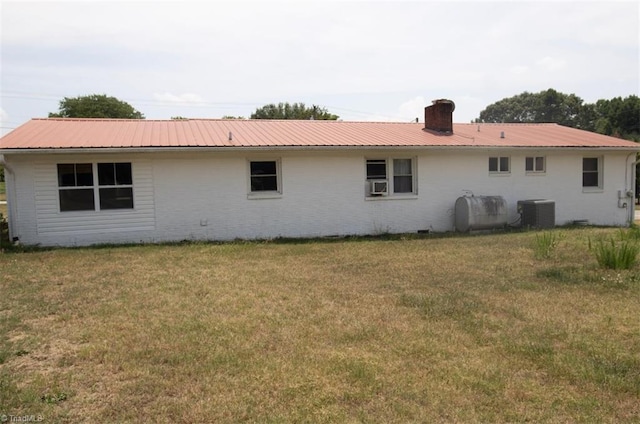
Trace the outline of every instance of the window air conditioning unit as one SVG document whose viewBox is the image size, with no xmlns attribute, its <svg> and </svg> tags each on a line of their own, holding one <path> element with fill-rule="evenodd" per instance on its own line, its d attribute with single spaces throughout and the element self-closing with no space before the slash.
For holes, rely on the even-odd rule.
<svg viewBox="0 0 640 424">
<path fill-rule="evenodd" d="M 386 180 L 371 180 L 370 183 L 370 194 L 375 195 L 386 195 L 388 192 L 388 181 Z"/>
</svg>

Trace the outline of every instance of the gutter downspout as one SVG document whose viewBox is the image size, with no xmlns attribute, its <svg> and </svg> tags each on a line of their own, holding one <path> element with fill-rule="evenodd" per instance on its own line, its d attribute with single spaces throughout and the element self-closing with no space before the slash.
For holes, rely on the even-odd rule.
<svg viewBox="0 0 640 424">
<path fill-rule="evenodd" d="M 14 204 L 15 194 L 13 190 L 15 190 L 15 173 L 10 165 L 6 163 L 4 155 L 0 153 L 0 163 L 4 168 L 6 172 L 11 175 L 12 184 L 10 186 L 6 191 L 7 197 L 8 219 L 9 240 L 12 242 L 14 237 L 14 225 L 15 211 Z M 5 186 L 6 188 L 7 176 L 5 172 Z"/>
<path fill-rule="evenodd" d="M 0 154 L 0 165 L 1 165 L 13 175 L 14 175 L 14 173 L 12 169 L 6 162 L 3 154 Z"/>
</svg>

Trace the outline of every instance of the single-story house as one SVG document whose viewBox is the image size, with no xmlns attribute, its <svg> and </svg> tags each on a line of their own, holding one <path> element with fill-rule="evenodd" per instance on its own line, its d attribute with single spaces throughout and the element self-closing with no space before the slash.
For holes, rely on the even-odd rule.
<svg viewBox="0 0 640 424">
<path fill-rule="evenodd" d="M 496 196 L 504 200 L 505 223 L 517 225 L 520 217 L 519 202 L 531 199 L 549 199 L 553 205 L 553 224 L 560 225 L 578 221 L 597 225 L 624 226 L 633 221 L 636 158 L 640 144 L 554 124 L 453 124 L 453 101 L 439 100 L 425 108 L 425 123 L 193 119 L 181 120 L 32 119 L 0 139 L 0 162 L 5 168 L 10 238 L 27 245 L 60 246 L 163 241 L 253 239 L 420 232 L 443 232 L 456 230 L 456 203 L 463 196 Z"/>
</svg>

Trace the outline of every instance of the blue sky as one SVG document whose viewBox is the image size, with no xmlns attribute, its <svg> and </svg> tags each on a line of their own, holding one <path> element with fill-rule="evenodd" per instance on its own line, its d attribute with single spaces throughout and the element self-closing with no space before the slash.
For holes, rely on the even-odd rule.
<svg viewBox="0 0 640 424">
<path fill-rule="evenodd" d="M 483 108 L 501 99 L 527 91 L 536 92 L 550 88 L 577 95 L 587 102 L 640 93 L 640 4 L 636 1 L 500 1 L 260 1 L 98 1 L 1 1 L 0 112 L 2 135 L 33 117 L 43 117 L 58 110 L 58 102 L 64 97 L 103 93 L 127 101 L 149 119 L 167 119 L 176 115 L 194 118 L 217 118 L 227 115 L 247 116 L 266 103 L 299 102 L 324 106 L 345 120 L 409 121 L 423 115 L 423 108 L 437 98 L 451 98 L 456 104 L 454 122 L 468 122 L 477 117 Z"/>
</svg>

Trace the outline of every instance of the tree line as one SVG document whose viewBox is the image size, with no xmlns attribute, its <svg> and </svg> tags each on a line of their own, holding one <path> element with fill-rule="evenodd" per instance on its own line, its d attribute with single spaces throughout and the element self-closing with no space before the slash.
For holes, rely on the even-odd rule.
<svg viewBox="0 0 640 424">
<path fill-rule="evenodd" d="M 586 103 L 579 97 L 574 94 L 564 94 L 553 89 L 549 89 L 536 93 L 525 92 L 515 96 L 503 99 L 490 105 L 481 112 L 479 116 L 474 122 L 501 123 L 557 123 L 562 125 L 636 141 L 640 141 L 640 99 L 636 94 L 624 98 L 616 97 L 608 100 L 604 99 L 599 100 L 594 103 Z"/>
<path fill-rule="evenodd" d="M 640 141 L 640 98 L 636 95 L 599 100 L 594 103 L 586 103 L 575 94 L 565 94 L 551 88 L 537 93 L 526 92 L 500 100 L 486 107 L 473 122 L 484 123 L 553 123 L 636 141 Z M 129 104 L 114 97 L 93 94 L 93 95 L 70 98 L 65 97 L 59 104 L 59 112 L 50 113 L 48 117 L 88 118 L 144 119 L 144 115 Z M 283 102 L 276 104 L 268 104 L 258 108 L 251 114 L 249 119 L 298 119 L 337 120 L 339 116 L 330 112 L 326 108 L 315 105 L 307 106 L 303 103 L 294 103 Z M 224 116 L 225 119 L 246 119 L 241 116 Z M 180 115 L 171 119 L 186 119 Z"/>
<path fill-rule="evenodd" d="M 129 104 L 114 97 L 105 95 L 92 94 L 92 95 L 69 98 L 65 97 L 59 103 L 59 112 L 48 113 L 50 118 L 101 118 L 124 119 L 145 119 L 144 115 Z M 307 106 L 303 103 L 286 103 L 282 102 L 277 104 L 268 104 L 259 108 L 251 114 L 250 119 L 280 119 L 291 120 L 296 119 L 337 120 L 340 116 L 330 113 L 326 108 L 315 105 Z M 241 116 L 227 116 L 222 119 L 246 119 Z M 176 116 L 171 119 L 179 120 L 188 118 L 181 116 Z"/>
</svg>

